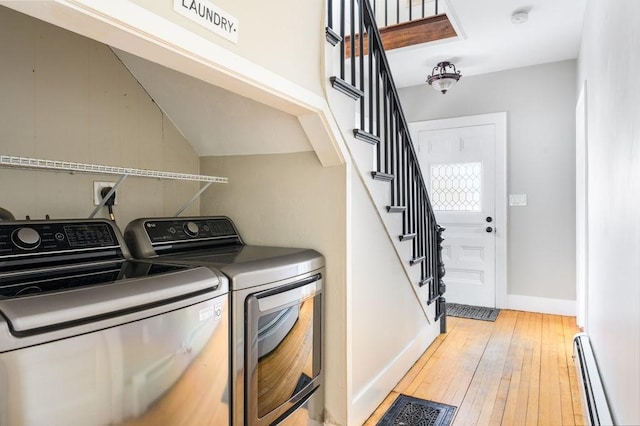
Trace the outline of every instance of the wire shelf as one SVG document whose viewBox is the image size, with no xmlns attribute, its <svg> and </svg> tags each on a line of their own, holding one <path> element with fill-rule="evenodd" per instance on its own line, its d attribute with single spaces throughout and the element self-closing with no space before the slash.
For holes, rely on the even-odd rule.
<svg viewBox="0 0 640 426">
<path fill-rule="evenodd" d="M 190 174 L 120 167 L 52 160 L 10 156 L 1 155 L 0 158 L 0 166 L 4 166 L 29 169 L 34 169 L 95 174 L 101 174 L 142 177 L 163 179 L 217 183 L 228 183 L 228 178 L 221 177 Z"/>
</svg>

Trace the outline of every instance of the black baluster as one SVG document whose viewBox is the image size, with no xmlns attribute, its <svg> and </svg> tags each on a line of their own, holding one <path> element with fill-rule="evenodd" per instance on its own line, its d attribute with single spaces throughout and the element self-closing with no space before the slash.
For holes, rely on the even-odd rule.
<svg viewBox="0 0 640 426">
<path fill-rule="evenodd" d="M 382 137 L 381 132 L 381 124 L 382 118 L 380 112 L 380 82 L 381 76 L 379 62 L 380 53 L 377 53 L 375 57 L 376 61 L 375 63 L 376 67 L 375 76 L 376 74 L 376 135 L 380 138 Z M 377 156 L 376 169 L 378 171 L 382 171 L 381 167 L 382 165 L 380 156 L 381 156 L 381 140 L 376 146 L 376 158 Z"/>
<path fill-rule="evenodd" d="M 394 166 L 395 186 L 396 194 L 398 205 L 404 206 L 401 192 L 400 188 L 401 178 L 401 165 L 402 145 L 400 128 L 399 123 L 399 118 L 397 108 L 398 99 L 394 99 L 394 116 L 396 136 L 396 143 L 395 148 L 394 157 L 396 161 Z"/>
<path fill-rule="evenodd" d="M 399 175 L 401 176 L 401 180 L 399 183 L 401 190 L 402 203 L 406 208 L 403 214 L 403 234 L 408 234 L 408 218 L 410 207 L 408 204 L 406 194 L 406 179 L 407 161 L 407 157 L 406 140 L 404 136 L 404 132 L 402 132 L 401 137 L 402 144 L 401 149 L 401 167 L 402 167 L 399 171 Z"/>
<path fill-rule="evenodd" d="M 385 27 L 388 26 L 388 2 L 389 1 L 385 0 Z"/>
<path fill-rule="evenodd" d="M 373 36 L 373 25 L 369 24 L 367 28 L 368 40 L 369 44 L 368 49 L 369 79 L 369 128 L 368 130 L 370 134 L 374 134 L 374 113 L 373 109 L 374 101 L 373 89 L 374 87 L 373 83 L 374 77 L 373 73 L 374 71 L 373 63 L 374 55 L 373 56 L 374 48 L 374 43 L 375 39 Z"/>
<path fill-rule="evenodd" d="M 396 131 L 395 120 L 394 103 L 393 98 L 391 98 L 389 107 L 390 109 L 390 116 L 391 130 L 390 128 L 391 142 L 389 151 L 390 157 L 390 174 L 394 175 L 395 163 L 395 156 L 394 156 L 396 140 L 397 135 Z M 393 183 L 391 186 L 391 205 L 397 205 L 397 199 L 395 195 L 395 186 Z"/>
<path fill-rule="evenodd" d="M 356 48 L 355 39 L 355 0 L 350 0 L 350 14 L 351 12 L 350 20 L 351 24 L 350 29 L 350 33 L 351 63 L 351 82 L 352 86 L 357 87 L 356 72 L 356 61 L 355 46 Z"/>
<path fill-rule="evenodd" d="M 383 104 L 384 126 L 384 146 L 383 150 L 384 154 L 384 173 L 389 173 L 389 157 L 388 152 L 390 133 L 388 106 L 389 100 L 386 74 L 383 70 Z"/>
<path fill-rule="evenodd" d="M 344 1 L 346 0 L 341 0 L 340 17 L 340 36 L 341 38 L 339 50 L 340 56 L 340 77 L 343 81 L 345 78 L 345 19 L 346 21 L 345 14 L 345 6 Z M 333 0 L 327 0 L 331 2 Z"/>
<path fill-rule="evenodd" d="M 359 78 L 360 76 L 359 88 L 364 94 L 366 89 L 364 79 L 365 75 L 364 54 L 364 26 L 363 5 L 363 1 L 359 1 L 358 6 L 359 20 L 358 18 L 359 32 Z M 360 98 L 360 129 L 365 130 L 365 109 L 366 95 Z"/>
</svg>

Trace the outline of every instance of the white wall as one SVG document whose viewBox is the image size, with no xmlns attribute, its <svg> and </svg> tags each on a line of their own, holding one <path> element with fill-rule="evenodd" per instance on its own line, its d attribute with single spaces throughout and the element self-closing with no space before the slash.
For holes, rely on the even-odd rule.
<svg viewBox="0 0 640 426">
<path fill-rule="evenodd" d="M 588 190 L 589 246 L 588 270 L 589 278 L 587 318 L 588 330 L 616 424 L 640 424 L 640 172 L 640 83 L 637 76 L 640 71 L 640 28 L 637 24 L 637 18 L 640 14 L 640 3 L 635 0 L 621 0 L 613 2 L 589 1 L 584 23 L 578 71 L 578 86 L 586 80 L 587 90 Z"/>
<path fill-rule="evenodd" d="M 508 193 L 527 194 L 529 204 L 525 207 L 510 207 L 508 213 L 508 295 L 525 297 L 534 302 L 554 299 L 562 304 L 575 300 L 575 109 L 576 88 L 575 79 L 576 61 L 554 63 L 464 78 L 444 96 L 426 85 L 399 89 L 403 108 L 409 122 L 507 111 L 507 152 Z"/>
<path fill-rule="evenodd" d="M 347 337 L 346 316 L 347 279 L 346 274 L 347 239 L 346 228 L 346 166 L 323 168 L 313 152 L 287 154 L 201 157 L 201 169 L 203 174 L 221 174 L 229 177 L 229 184 L 210 188 L 201 198 L 201 212 L 205 215 L 227 215 L 233 219 L 245 241 L 250 244 L 314 248 L 325 256 L 327 264 L 327 276 L 325 284 L 325 332 L 325 404 L 329 417 L 345 418 L 347 393 L 346 374 L 346 341 Z"/>
<path fill-rule="evenodd" d="M 0 6 L 0 154 L 5 155 L 30 157 L 189 173 L 199 173 L 199 160 L 192 148 L 107 46 Z M 0 169 L 0 205 L 21 219 L 30 214 L 33 219 L 42 218 L 48 213 L 53 218 L 86 218 L 93 210 L 93 181 L 116 181 L 114 176 L 76 175 L 29 170 Z M 118 224 L 123 227 L 132 219 L 139 216 L 174 214 L 198 189 L 198 183 L 161 181 L 154 179 L 129 178 L 118 191 L 118 205 L 114 208 Z M 196 214 L 199 209 L 197 201 L 188 211 Z"/>
<path fill-rule="evenodd" d="M 439 324 L 433 321 L 429 324 L 412 288 L 412 284 L 400 263 L 409 259 L 400 260 L 381 219 L 359 174 L 354 169 L 350 176 L 350 224 L 349 228 L 350 242 L 350 267 L 351 285 L 348 297 L 349 317 L 348 323 L 349 401 L 348 425 L 362 424 L 408 371 L 439 332 Z M 370 179 L 370 175 L 364 177 Z"/>
</svg>

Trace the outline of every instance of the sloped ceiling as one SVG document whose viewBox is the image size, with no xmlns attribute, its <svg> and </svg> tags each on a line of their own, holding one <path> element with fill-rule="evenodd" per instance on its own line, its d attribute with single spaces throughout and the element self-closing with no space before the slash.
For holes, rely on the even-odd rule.
<svg viewBox="0 0 640 426">
<path fill-rule="evenodd" d="M 313 150 L 299 122 L 296 117 L 202 81 L 117 49 L 113 49 L 115 53 L 194 148 L 200 156 L 218 156 L 285 153 L 308 151 Z"/>
</svg>

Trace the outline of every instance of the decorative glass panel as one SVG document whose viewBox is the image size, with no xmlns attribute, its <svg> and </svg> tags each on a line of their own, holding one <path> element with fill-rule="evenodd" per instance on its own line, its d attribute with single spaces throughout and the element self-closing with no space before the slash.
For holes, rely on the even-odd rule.
<svg viewBox="0 0 640 426">
<path fill-rule="evenodd" d="M 482 165 L 479 161 L 472 163 L 457 163 L 431 164 L 431 202 L 434 210 L 441 211 L 450 211 L 481 212 L 481 187 Z"/>
</svg>

